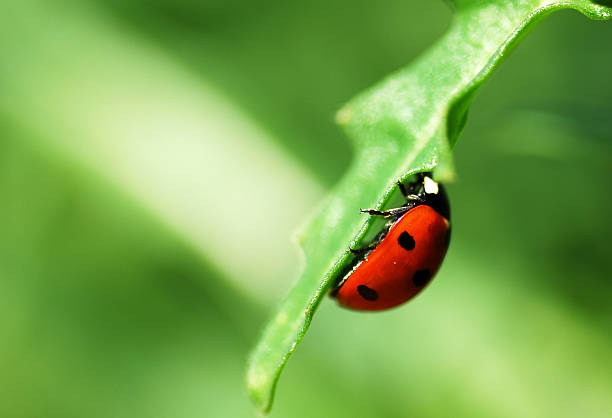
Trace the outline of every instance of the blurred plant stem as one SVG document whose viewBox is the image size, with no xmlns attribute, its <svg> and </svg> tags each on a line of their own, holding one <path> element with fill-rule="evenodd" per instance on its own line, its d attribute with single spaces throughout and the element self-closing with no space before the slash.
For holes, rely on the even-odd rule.
<svg viewBox="0 0 612 418">
<path fill-rule="evenodd" d="M 0 110 L 39 139 L 40 144 L 107 179 L 134 198 L 187 241 L 239 288 L 261 301 L 277 299 L 287 287 L 287 271 L 297 271 L 297 249 L 273 237 L 288 237 L 322 194 L 321 187 L 296 160 L 279 148 L 266 132 L 205 82 L 193 76 L 158 49 L 101 15 L 101 11 L 84 7 L 66 9 L 43 2 L 30 1 L 11 5 L 1 18 L 3 55 L 0 82 L 4 86 Z"/>
</svg>

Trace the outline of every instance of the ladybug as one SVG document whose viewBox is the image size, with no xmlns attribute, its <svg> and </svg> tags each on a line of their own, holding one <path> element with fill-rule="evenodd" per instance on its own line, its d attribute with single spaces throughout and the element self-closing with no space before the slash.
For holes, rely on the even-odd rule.
<svg viewBox="0 0 612 418">
<path fill-rule="evenodd" d="M 358 257 L 357 262 L 352 269 L 332 292 L 341 306 L 351 309 L 373 311 L 389 309 L 410 300 L 426 287 L 438 270 L 446 254 L 450 238 L 450 207 L 446 193 L 442 185 L 433 180 L 430 173 L 420 173 L 406 186 L 400 182 L 396 183 L 407 202 L 400 207 L 382 211 L 370 209 L 360 211 L 373 216 L 381 216 L 388 219 L 386 226 L 374 240 L 373 244 L 363 248 L 349 250 Z"/>
</svg>

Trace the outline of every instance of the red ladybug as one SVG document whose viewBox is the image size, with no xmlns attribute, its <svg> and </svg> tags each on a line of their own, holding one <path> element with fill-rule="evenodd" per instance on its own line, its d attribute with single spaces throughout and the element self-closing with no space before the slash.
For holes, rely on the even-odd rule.
<svg viewBox="0 0 612 418">
<path fill-rule="evenodd" d="M 389 219 L 386 227 L 378 236 L 371 246 L 350 251 L 360 256 L 356 265 L 344 278 L 332 293 L 341 305 L 348 308 L 360 310 L 382 310 L 391 308 L 410 300 L 426 287 L 438 270 L 444 258 L 449 244 L 450 234 L 450 207 L 444 188 L 433 180 L 430 175 L 421 173 L 407 187 L 398 182 L 399 189 L 407 200 L 402 207 L 381 211 L 369 209 L 361 212 L 377 216 L 382 216 Z"/>
</svg>

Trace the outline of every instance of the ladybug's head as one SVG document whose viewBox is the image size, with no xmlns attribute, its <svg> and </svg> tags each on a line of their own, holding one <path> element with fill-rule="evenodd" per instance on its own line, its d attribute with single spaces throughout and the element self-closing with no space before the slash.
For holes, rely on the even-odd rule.
<svg viewBox="0 0 612 418">
<path fill-rule="evenodd" d="M 411 187 L 422 200 L 422 204 L 430 206 L 449 221 L 450 221 L 450 206 L 446 191 L 442 184 L 439 183 L 434 180 L 431 173 L 419 173 L 413 183 L 411 183 Z"/>
</svg>

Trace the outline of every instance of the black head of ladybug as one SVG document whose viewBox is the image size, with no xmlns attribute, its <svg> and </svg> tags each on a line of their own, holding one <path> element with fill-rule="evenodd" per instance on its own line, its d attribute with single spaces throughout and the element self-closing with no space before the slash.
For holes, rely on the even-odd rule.
<svg viewBox="0 0 612 418">
<path fill-rule="evenodd" d="M 405 192 L 407 203 L 403 206 L 416 206 L 424 204 L 431 207 L 450 222 L 450 206 L 447 194 L 443 185 L 433 180 L 431 173 L 418 173 L 412 181 L 408 183 L 407 187 L 401 186 Z M 418 199 L 412 199 L 411 196 L 416 196 Z"/>
</svg>

